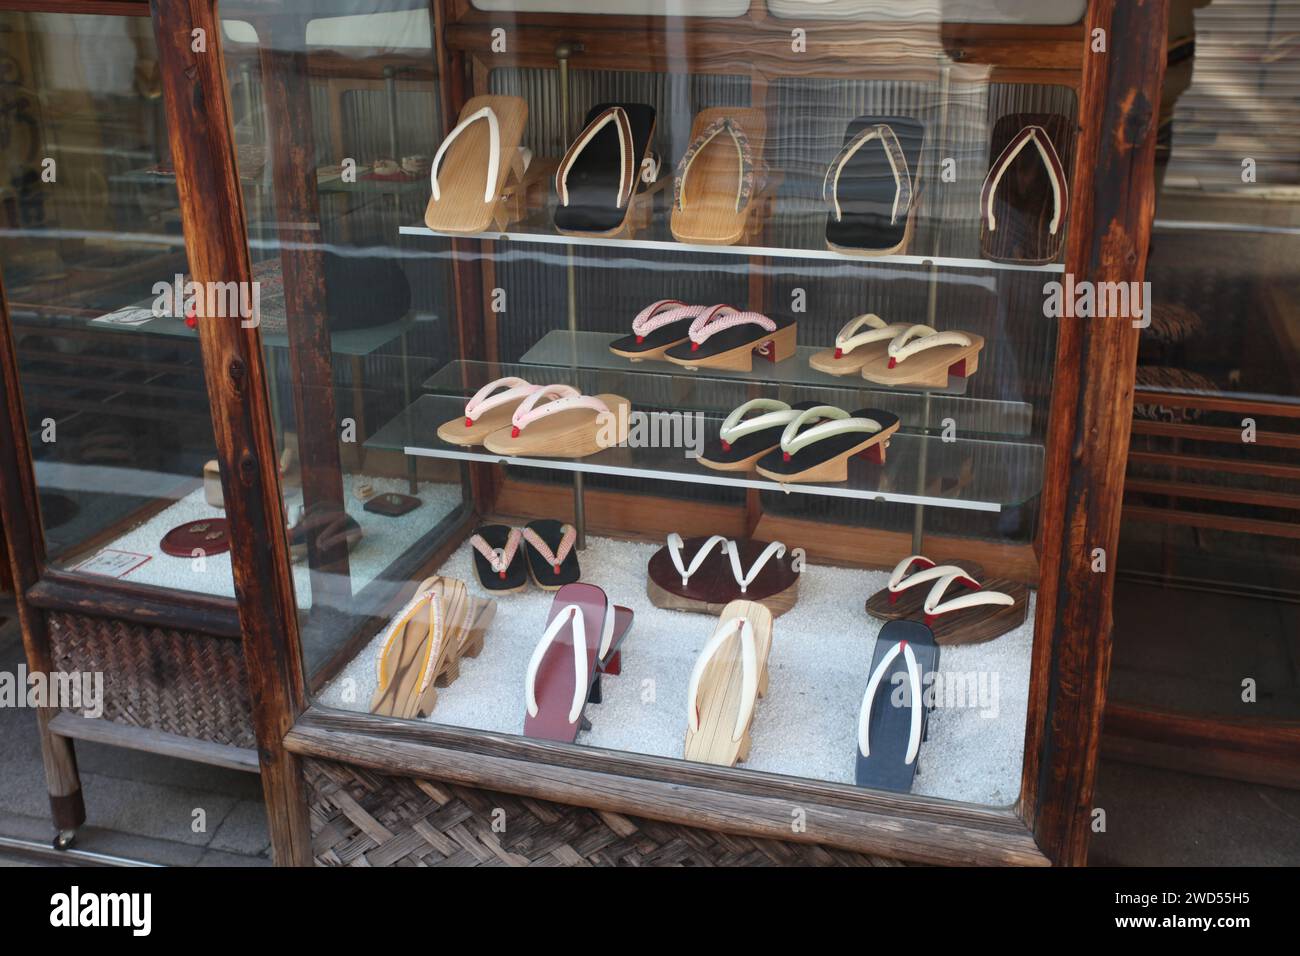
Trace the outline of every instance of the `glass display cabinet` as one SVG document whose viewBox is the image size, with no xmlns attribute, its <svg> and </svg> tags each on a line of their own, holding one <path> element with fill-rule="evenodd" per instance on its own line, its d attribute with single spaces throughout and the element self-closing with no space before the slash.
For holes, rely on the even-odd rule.
<svg viewBox="0 0 1300 956">
<path fill-rule="evenodd" d="M 2 514 L 32 668 L 104 673 L 104 705 L 94 718 L 53 702 L 41 715 L 54 822 L 65 843 L 84 817 L 72 742 L 92 739 L 261 772 L 276 862 L 856 862 L 864 855 L 937 863 L 1078 864 L 1084 859 L 1109 649 L 1109 611 L 1152 210 L 1155 120 L 1164 60 L 1164 1 L 805 0 L 229 0 L 183 4 L 0 4 L 33 143 L 6 152 L 16 183 L 5 205 Z"/>
</svg>

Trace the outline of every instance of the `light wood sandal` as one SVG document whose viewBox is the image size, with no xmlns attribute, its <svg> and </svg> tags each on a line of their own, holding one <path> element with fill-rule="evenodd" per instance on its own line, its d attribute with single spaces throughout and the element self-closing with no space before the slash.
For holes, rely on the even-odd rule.
<svg viewBox="0 0 1300 956">
<path fill-rule="evenodd" d="M 631 408 L 629 400 L 613 394 L 585 396 L 568 386 L 546 386 L 527 397 L 513 412 L 510 428 L 502 428 L 487 436 L 483 444 L 492 453 L 515 457 L 582 458 L 621 444 L 626 440 Z"/>
<path fill-rule="evenodd" d="M 675 179 L 670 228 L 678 242 L 699 244 L 728 245 L 756 237 L 765 225 L 761 214 L 768 207 L 770 189 L 762 157 L 766 131 L 766 117 L 761 109 L 720 107 L 703 110 L 694 118 L 690 146 L 679 162 Z"/>
<path fill-rule="evenodd" d="M 841 376 L 860 373 L 864 365 L 885 356 L 889 343 L 894 337 L 908 328 L 906 323 L 887 323 L 876 314 L 863 314 L 849 321 L 836 336 L 834 348 L 814 353 L 809 360 L 811 368 L 836 376 Z"/>
<path fill-rule="evenodd" d="M 986 340 L 977 334 L 955 331 L 939 332 L 928 326 L 917 324 L 904 327 L 880 354 L 872 354 L 862 366 L 862 377 L 868 381 L 887 386 L 913 386 L 943 388 L 948 386 L 950 377 L 967 378 L 978 369 L 979 355 Z"/>
<path fill-rule="evenodd" d="M 525 174 L 524 159 L 519 147 L 528 118 L 528 105 L 522 98 L 510 96 L 478 96 L 469 100 L 461 111 L 459 122 L 442 143 L 435 156 L 430 174 L 432 194 L 425 213 L 425 224 L 436 233 L 471 234 L 485 231 L 491 226 L 503 230 L 509 223 L 513 204 L 503 201 L 502 195 L 509 182 L 514 190 L 523 185 Z"/>
<path fill-rule="evenodd" d="M 879 409 L 863 409 L 850 413 L 832 406 L 817 406 L 802 413 L 785 428 L 779 448 L 760 459 L 756 468 L 759 474 L 779 482 L 840 482 L 848 480 L 848 459 L 861 454 L 878 464 L 883 464 L 889 439 L 898 430 L 900 422 L 897 416 Z"/>
<path fill-rule="evenodd" d="M 766 694 L 768 682 L 768 660 L 772 639 L 772 615 L 764 605 L 750 601 L 733 601 L 724 608 L 713 635 L 698 656 L 689 681 L 687 699 L 687 729 L 684 746 L 684 759 L 730 767 L 749 758 L 752 741 L 752 725 L 758 699 Z"/>
</svg>

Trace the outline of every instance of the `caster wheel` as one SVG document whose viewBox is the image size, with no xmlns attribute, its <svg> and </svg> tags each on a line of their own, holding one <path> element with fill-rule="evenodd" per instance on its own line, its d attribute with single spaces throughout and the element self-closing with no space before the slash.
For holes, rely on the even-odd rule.
<svg viewBox="0 0 1300 956">
<path fill-rule="evenodd" d="M 52 845 L 54 849 L 62 851 L 70 849 L 74 842 L 76 837 L 76 830 L 62 830 L 55 835 L 52 841 Z"/>
</svg>

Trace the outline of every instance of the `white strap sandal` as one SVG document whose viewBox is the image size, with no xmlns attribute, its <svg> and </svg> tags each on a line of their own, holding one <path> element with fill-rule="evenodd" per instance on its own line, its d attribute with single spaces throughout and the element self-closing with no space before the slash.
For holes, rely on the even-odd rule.
<svg viewBox="0 0 1300 956">
<path fill-rule="evenodd" d="M 957 596 L 945 599 L 946 591 L 953 583 L 963 579 L 970 581 L 969 576 L 959 569 L 954 568 L 936 582 L 927 596 L 923 605 L 926 625 L 932 624 L 939 616 L 966 609 L 983 606 L 1013 606 L 1016 602 L 1012 595 L 1001 592 L 982 589 L 965 592 Z"/>
<path fill-rule="evenodd" d="M 728 539 L 720 535 L 711 536 L 698 550 L 688 566 L 684 564 L 681 552 L 685 542 L 677 532 L 669 534 L 667 539 L 668 553 L 676 569 L 681 576 L 681 583 L 683 587 L 687 586 L 690 578 L 700 567 L 714 548 L 721 544 L 724 553 L 729 550 L 730 545 Z"/>
<path fill-rule="evenodd" d="M 835 343 L 834 358 L 840 359 L 862 346 L 875 342 L 892 339 L 907 329 L 908 325 L 904 323 L 887 323 L 876 314 L 864 314 L 849 321 L 836 336 Z M 865 326 L 867 331 L 861 331 Z"/>
<path fill-rule="evenodd" d="M 441 192 L 438 178 L 438 173 L 443 157 L 456 138 L 475 122 L 486 120 L 488 124 L 490 141 L 488 171 L 483 200 L 485 204 L 493 202 L 500 169 L 500 146 L 501 138 L 500 125 L 495 111 L 489 106 L 484 106 L 460 122 L 443 141 L 436 153 L 431 168 L 431 183 L 433 200 L 437 201 L 441 199 Z"/>
<path fill-rule="evenodd" d="M 699 685 L 707 666 L 715 658 L 726 642 L 738 633 L 741 644 L 742 679 L 740 703 L 731 737 L 732 742 L 740 742 L 752 718 L 756 704 L 758 691 L 758 668 L 756 639 L 749 619 L 743 617 L 730 619 L 714 633 L 699 655 L 691 674 L 688 687 L 688 724 L 693 734 L 700 731 Z"/>
<path fill-rule="evenodd" d="M 567 718 L 569 723 L 576 723 L 589 694 L 587 649 L 584 614 L 577 604 L 571 604 L 562 609 L 551 621 L 530 658 L 525 678 L 526 707 L 528 715 L 534 718 L 538 716 L 539 708 L 536 696 L 536 680 L 538 671 L 546 653 L 567 624 L 571 629 L 575 674 L 574 695 Z"/>
<path fill-rule="evenodd" d="M 743 437 L 768 429 L 786 425 L 798 416 L 799 412 L 793 409 L 786 403 L 779 400 L 758 398 L 751 400 L 734 409 L 724 420 L 719 431 L 719 436 L 724 448 L 730 451 L 730 446 Z M 745 417 L 756 411 L 762 414 Z"/>
<path fill-rule="evenodd" d="M 622 210 L 629 201 L 635 189 L 638 172 L 636 162 L 631 125 L 626 111 L 620 106 L 612 106 L 595 118 L 569 147 L 561 161 L 556 174 L 556 188 L 562 205 L 566 207 L 570 204 L 568 185 L 568 176 L 577 158 L 600 131 L 610 124 L 615 126 L 618 137 L 620 153 L 620 174 L 615 206 Z"/>
<path fill-rule="evenodd" d="M 887 588 L 893 601 L 897 596 L 918 585 L 948 577 L 958 580 L 973 590 L 979 590 L 980 584 L 963 569 L 954 565 L 937 565 L 929 559 L 920 555 L 912 555 L 900 562 L 891 574 Z M 909 573 L 915 564 L 920 564 L 922 569 L 913 573 Z"/>
<path fill-rule="evenodd" d="M 900 217 L 906 217 L 911 207 L 913 196 L 912 180 L 905 153 L 892 128 L 886 124 L 876 124 L 865 128 L 847 144 L 842 149 L 829 166 L 824 177 L 822 192 L 823 200 L 831 204 L 835 221 L 842 221 L 843 215 L 838 193 L 839 181 L 844 168 L 854 156 L 869 142 L 879 140 L 887 158 L 895 183 L 895 194 L 892 208 L 890 225 L 898 224 Z"/>
<path fill-rule="evenodd" d="M 853 417 L 845 410 L 832 406 L 818 406 L 802 412 L 785 427 L 780 444 L 784 461 L 790 461 L 794 454 L 815 443 L 842 434 L 857 432 L 869 435 L 881 431 L 883 426 L 874 419 Z M 817 419 L 824 419 L 820 423 L 801 431 L 807 423 Z"/>
<path fill-rule="evenodd" d="M 972 346 L 972 339 L 968 334 L 957 331 L 948 331 L 940 332 L 926 325 L 915 324 L 905 328 L 891 340 L 888 349 L 888 368 L 893 369 L 909 358 L 926 350 L 944 346 L 957 346 L 963 348 Z"/>
<path fill-rule="evenodd" d="M 924 707 L 922 692 L 922 675 L 914 652 L 908 643 L 902 640 L 891 647 L 870 676 L 860 709 L 858 725 L 858 749 L 863 758 L 870 756 L 869 736 L 870 718 L 876 694 L 893 661 L 902 653 L 906 664 L 910 694 L 909 703 L 911 710 L 908 743 L 904 763 L 909 766 L 916 760 L 921 742 Z"/>
<path fill-rule="evenodd" d="M 735 541 L 728 541 L 727 553 L 730 559 L 733 575 L 740 588 L 741 595 L 746 594 L 748 587 L 757 577 L 770 559 L 783 557 L 786 551 L 784 544 L 780 542 L 771 542 L 758 557 L 746 573 L 742 568 L 739 555 L 739 548 Z"/>
<path fill-rule="evenodd" d="M 1010 166 L 1021 152 L 1032 143 L 1047 170 L 1053 193 L 1053 216 L 1049 223 L 1049 234 L 1053 236 L 1057 234 L 1068 211 L 1069 197 L 1063 165 L 1049 135 L 1041 126 L 1031 125 L 1023 128 L 1008 144 L 990 169 L 981 191 L 981 209 L 988 232 L 997 232 L 997 222 L 994 209 L 994 201 L 998 187 Z"/>
</svg>

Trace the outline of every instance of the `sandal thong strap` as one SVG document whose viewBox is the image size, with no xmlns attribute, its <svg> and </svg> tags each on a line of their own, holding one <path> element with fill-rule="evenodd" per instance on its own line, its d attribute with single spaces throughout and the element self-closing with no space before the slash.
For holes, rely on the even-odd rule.
<svg viewBox="0 0 1300 956">
<path fill-rule="evenodd" d="M 632 330 L 637 339 L 638 345 L 647 336 L 657 329 L 689 318 L 693 318 L 705 311 L 705 307 L 686 304 L 677 300 L 660 300 L 643 309 L 632 321 Z"/>
<path fill-rule="evenodd" d="M 888 367 L 892 369 L 908 358 L 925 350 L 943 346 L 958 346 L 965 347 L 971 345 L 971 339 L 967 334 L 957 331 L 940 332 L 926 325 L 916 324 L 908 327 L 893 338 L 888 347 L 889 362 Z"/>
<path fill-rule="evenodd" d="M 906 215 L 911 207 L 913 196 L 913 186 L 906 155 L 891 126 L 887 124 L 876 124 L 865 128 L 843 147 L 829 166 L 823 182 L 823 200 L 832 204 L 836 222 L 842 221 L 843 214 L 838 195 L 838 186 L 843 169 L 858 151 L 870 141 L 879 139 L 890 166 L 896 187 L 890 223 L 897 224 L 900 215 Z"/>
<path fill-rule="evenodd" d="M 923 608 L 927 625 L 939 616 L 950 612 L 986 605 L 1010 606 L 1015 604 L 1015 599 L 1007 593 L 982 589 L 961 594 L 952 598 L 944 599 L 947 589 L 956 581 L 964 577 L 969 578 L 959 569 L 955 569 L 955 573 L 951 573 L 938 580 L 925 599 Z"/>
<path fill-rule="evenodd" d="M 556 574 L 560 573 L 560 567 L 571 551 L 576 541 L 576 530 L 573 526 L 565 524 L 561 529 L 562 533 L 561 540 L 558 548 L 554 553 L 536 531 L 529 527 L 524 528 L 522 532 L 522 538 L 537 551 L 547 563 L 553 567 Z"/>
<path fill-rule="evenodd" d="M 500 167 L 500 130 L 499 121 L 493 109 L 489 106 L 484 106 L 460 122 L 443 141 L 436 153 L 431 168 L 431 181 L 433 200 L 439 200 L 441 195 L 438 174 L 440 162 L 453 142 L 464 130 L 477 121 L 484 119 L 488 122 L 490 143 L 489 147 L 488 170 L 483 202 L 492 202 L 495 195 Z"/>
<path fill-rule="evenodd" d="M 466 425 L 470 426 L 486 412 L 494 408 L 523 399 L 540 388 L 519 377 L 505 377 L 490 382 L 478 390 L 467 402 L 465 407 Z"/>
<path fill-rule="evenodd" d="M 841 358 L 858 347 L 877 341 L 893 338 L 907 328 L 907 324 L 899 323 L 886 324 L 884 320 L 874 314 L 865 314 L 850 320 L 837 335 L 835 341 L 835 358 Z M 865 325 L 868 331 L 860 331 Z"/>
<path fill-rule="evenodd" d="M 818 406 L 804 411 L 786 426 L 780 443 L 785 459 L 789 460 L 794 454 L 811 444 L 835 436 L 853 432 L 874 433 L 882 430 L 881 424 L 873 419 L 852 417 L 845 410 L 832 406 Z M 801 428 L 813 419 L 824 419 L 820 423 L 801 432 Z"/>
<path fill-rule="evenodd" d="M 739 556 L 739 550 L 734 541 L 730 541 L 728 552 L 730 559 L 734 578 L 739 585 L 742 594 L 746 594 L 748 585 L 752 583 L 769 560 L 774 557 L 780 558 L 785 555 L 786 548 L 782 542 L 771 542 L 758 557 L 747 572 L 743 571 Z"/>
<path fill-rule="evenodd" d="M 890 578 L 888 588 L 890 604 L 897 600 L 898 595 L 918 585 L 949 577 L 973 591 L 981 590 L 982 585 L 961 568 L 954 565 L 937 565 L 922 556 L 911 556 L 899 564 Z M 913 562 L 924 562 L 921 570 L 903 576 L 911 567 Z"/>
<path fill-rule="evenodd" d="M 911 766 L 919 751 L 922 726 L 923 705 L 920 668 L 914 652 L 907 642 L 901 640 L 890 648 L 870 676 L 860 710 L 858 726 L 858 747 L 863 757 L 870 757 L 869 741 L 870 717 L 875 696 L 892 662 L 902 653 L 906 663 L 910 695 L 909 705 L 911 709 L 908 745 L 904 763 Z"/>
<path fill-rule="evenodd" d="M 668 553 L 676 569 L 681 576 L 683 587 L 687 586 L 690 577 L 697 571 L 714 547 L 721 543 L 724 552 L 728 550 L 729 544 L 728 539 L 721 535 L 712 536 L 699 548 L 688 566 L 684 564 L 681 553 L 684 543 L 680 535 L 675 532 L 669 534 L 667 542 Z"/>
<path fill-rule="evenodd" d="M 442 621 L 439 597 L 432 588 L 425 588 L 412 597 L 386 629 L 382 638 L 382 651 L 378 660 L 378 686 L 381 691 L 387 688 L 386 666 L 388 657 L 399 635 L 418 613 L 422 604 L 427 601 L 429 609 L 430 638 L 421 667 L 420 693 L 426 690 L 434 676 L 432 672 L 436 659 L 434 653 L 435 644 L 439 643 L 439 631 Z"/>
<path fill-rule="evenodd" d="M 518 437 L 520 432 L 534 422 L 551 415 L 577 408 L 585 408 L 595 411 L 599 414 L 611 414 L 608 406 L 596 397 L 583 395 L 569 385 L 552 385 L 540 388 L 528 396 L 516 409 L 512 417 L 512 437 Z M 553 400 L 541 405 L 537 404 L 545 397 L 549 397 Z"/>
<path fill-rule="evenodd" d="M 700 730 L 700 719 L 698 698 L 700 681 L 707 666 L 731 637 L 738 632 L 741 644 L 742 684 L 739 709 L 731 739 L 734 743 L 740 740 L 755 708 L 757 695 L 758 674 L 756 641 L 752 625 L 747 617 L 731 618 L 716 631 L 699 655 L 692 671 L 688 687 L 688 722 L 693 733 Z"/>
<path fill-rule="evenodd" d="M 749 324 L 757 325 L 767 332 L 774 332 L 777 327 L 775 321 L 766 316 L 756 312 L 741 312 L 727 305 L 716 305 L 697 317 L 689 328 L 689 337 L 692 343 L 692 352 L 713 335 L 733 327 Z"/>
<path fill-rule="evenodd" d="M 738 184 L 735 211 L 739 212 L 749 202 L 754 190 L 755 168 L 750 141 L 741 127 L 731 117 L 721 117 L 707 126 L 690 146 L 679 162 L 674 183 L 674 206 L 679 210 L 684 210 L 684 194 L 686 181 L 694 161 L 704 148 L 724 131 L 728 133 L 737 150 L 738 170 Z"/>
<path fill-rule="evenodd" d="M 602 112 L 584 129 L 569 147 L 561 161 L 556 174 L 556 186 L 562 205 L 568 207 L 570 200 L 567 182 L 569 173 L 578 157 L 605 126 L 613 124 L 618 134 L 620 157 L 619 184 L 615 206 L 621 210 L 629 201 L 635 188 L 638 174 L 636 158 L 633 154 L 633 138 L 630 121 L 626 111 L 622 106 L 612 106 Z"/>
<path fill-rule="evenodd" d="M 491 548 L 483 537 L 477 534 L 471 536 L 469 543 L 477 551 L 488 561 L 493 571 L 504 578 L 507 570 L 512 562 L 522 536 L 518 529 L 510 529 L 505 546 L 499 550 Z"/>
<path fill-rule="evenodd" d="M 779 400 L 759 398 L 750 400 L 733 410 L 722 423 L 718 434 L 725 450 L 729 451 L 732 443 L 750 434 L 778 426 L 783 426 L 798 414 L 785 402 Z M 743 416 L 760 409 L 763 413 L 747 419 Z"/>
<path fill-rule="evenodd" d="M 1032 125 L 1025 127 L 1009 142 L 990 169 L 981 191 L 981 210 L 984 215 L 989 233 L 996 231 L 997 226 L 994 208 L 994 198 L 1003 177 L 1016 157 L 1032 142 L 1047 169 L 1053 192 L 1053 216 L 1049 223 L 1049 234 L 1056 235 L 1068 211 L 1069 197 L 1063 165 L 1047 131 L 1042 126 Z"/>
<path fill-rule="evenodd" d="M 575 681 L 574 695 L 568 715 L 568 722 L 572 724 L 577 721 L 589 691 L 586 682 L 588 669 L 585 621 L 582 608 L 576 604 L 568 604 L 551 620 L 530 659 L 525 678 L 526 705 L 529 716 L 536 718 L 540 709 L 536 697 L 536 677 L 541 664 L 552 643 L 558 638 L 566 623 L 570 625 L 574 652 Z"/>
</svg>

